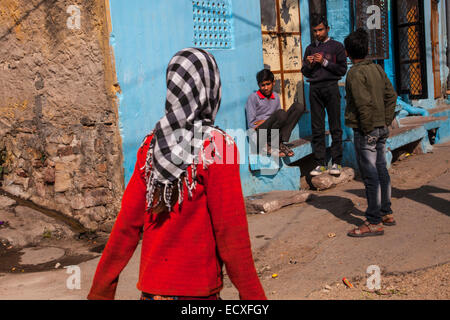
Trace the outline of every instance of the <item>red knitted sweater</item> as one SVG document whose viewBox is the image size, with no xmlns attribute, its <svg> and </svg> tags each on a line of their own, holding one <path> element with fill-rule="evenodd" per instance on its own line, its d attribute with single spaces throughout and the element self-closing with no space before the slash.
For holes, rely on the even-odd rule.
<svg viewBox="0 0 450 320">
<path fill-rule="evenodd" d="M 154 216 L 146 212 L 146 190 L 144 172 L 146 156 L 152 136 L 148 137 L 138 152 L 135 170 L 123 196 L 121 209 L 99 263 L 88 299 L 114 299 L 119 276 L 133 254 L 140 240 L 141 232 L 143 233 L 138 289 L 146 293 L 169 296 L 205 297 L 220 292 L 223 286 L 222 266 L 225 264 L 228 276 L 239 292 L 240 298 L 247 300 L 259 300 L 266 299 L 265 293 L 257 276 L 252 255 L 244 202 L 241 186 L 238 161 L 239 157 L 236 144 L 226 142 L 225 136 L 215 130 L 214 139 L 219 153 L 214 158 L 214 162 L 204 169 L 202 164 L 197 165 L 198 184 L 194 192 L 192 199 L 188 199 L 188 187 L 184 186 L 184 201 L 181 206 L 177 204 L 169 214 Z M 204 146 L 209 146 L 209 140 Z"/>
</svg>

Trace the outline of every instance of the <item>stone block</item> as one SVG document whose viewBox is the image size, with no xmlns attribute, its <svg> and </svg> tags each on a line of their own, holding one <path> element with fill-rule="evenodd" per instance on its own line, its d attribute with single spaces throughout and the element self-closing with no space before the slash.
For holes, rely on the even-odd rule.
<svg viewBox="0 0 450 320">
<path fill-rule="evenodd" d="M 73 181 L 72 176 L 75 172 L 80 166 L 81 161 L 81 157 L 73 155 L 71 156 L 62 157 L 59 162 L 55 162 L 55 192 L 64 192 L 73 189 Z"/>
<path fill-rule="evenodd" d="M 114 220 L 108 220 L 104 222 L 99 224 L 99 230 L 104 232 L 109 233 L 111 232 L 115 222 Z"/>
<path fill-rule="evenodd" d="M 106 205 L 113 202 L 113 200 L 110 194 L 107 189 L 103 188 L 100 189 L 90 190 L 85 191 L 84 193 L 85 203 L 87 208 L 100 206 L 105 205 Z"/>
<path fill-rule="evenodd" d="M 85 198 L 80 194 L 78 194 L 76 195 L 70 199 L 70 205 L 72 209 L 76 210 L 80 210 L 86 208 Z"/>
<path fill-rule="evenodd" d="M 45 183 L 50 184 L 54 184 L 55 182 L 55 169 L 51 167 L 47 167 L 43 170 L 42 174 L 42 178 Z"/>
<path fill-rule="evenodd" d="M 246 209 L 248 214 L 256 214 L 272 212 L 289 205 L 305 202 L 310 198 L 311 194 L 307 192 L 303 191 L 274 191 L 266 193 L 258 194 L 250 196 L 245 198 Z"/>
<path fill-rule="evenodd" d="M 0 210 L 7 209 L 16 204 L 16 201 L 8 197 L 0 195 Z"/>
<path fill-rule="evenodd" d="M 30 193 L 26 192 L 21 186 L 13 184 L 9 185 L 7 185 L 1 188 L 5 191 L 13 195 L 22 199 L 27 200 L 31 197 Z"/>
<path fill-rule="evenodd" d="M 107 187 L 108 183 L 106 176 L 100 174 L 100 176 L 97 172 L 93 171 L 90 171 L 84 174 L 77 174 L 74 178 L 75 184 L 79 189 L 94 188 L 98 188 Z"/>
<path fill-rule="evenodd" d="M 89 216 L 83 215 L 80 220 L 80 222 L 83 226 L 84 227 L 89 230 L 97 230 L 98 228 L 98 223 L 95 223 L 97 222 L 91 220 Z"/>
<path fill-rule="evenodd" d="M 338 176 L 334 176 L 327 173 L 322 174 L 318 176 L 312 178 L 311 181 L 314 187 L 319 190 L 325 190 L 350 181 L 354 179 L 355 175 L 355 173 L 354 169 L 350 168 L 343 168 L 342 173 Z"/>
<path fill-rule="evenodd" d="M 55 176 L 55 192 L 64 192 L 70 190 L 72 186 L 72 180 L 71 176 L 69 172 L 61 171 L 56 171 Z"/>
<path fill-rule="evenodd" d="M 107 218 L 107 214 L 106 209 L 104 206 L 97 206 L 99 207 L 94 207 L 86 209 L 83 213 L 85 215 L 89 215 L 92 221 L 99 222 L 103 221 Z"/>
</svg>

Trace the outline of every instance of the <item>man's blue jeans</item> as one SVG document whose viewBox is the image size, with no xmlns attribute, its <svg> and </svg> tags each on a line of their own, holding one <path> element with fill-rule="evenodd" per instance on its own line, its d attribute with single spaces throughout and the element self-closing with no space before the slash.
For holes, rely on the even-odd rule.
<svg viewBox="0 0 450 320">
<path fill-rule="evenodd" d="M 364 183 L 368 205 L 366 212 L 366 217 L 369 223 L 374 224 L 378 224 L 382 221 L 382 217 L 392 213 L 391 206 L 391 183 L 386 161 L 386 141 L 389 135 L 389 129 L 386 127 L 380 127 L 365 135 L 358 129 L 354 129 L 354 142 L 357 159 L 362 179 Z"/>
</svg>

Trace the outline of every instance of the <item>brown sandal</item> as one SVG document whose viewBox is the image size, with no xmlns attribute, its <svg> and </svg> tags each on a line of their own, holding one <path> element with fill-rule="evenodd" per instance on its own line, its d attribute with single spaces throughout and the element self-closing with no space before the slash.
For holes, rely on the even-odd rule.
<svg viewBox="0 0 450 320">
<path fill-rule="evenodd" d="M 283 143 L 281 143 L 280 146 L 280 150 L 284 153 L 289 157 L 293 157 L 295 154 L 292 149 L 285 144 Z"/>
<path fill-rule="evenodd" d="M 365 221 L 363 225 L 348 232 L 348 236 L 353 237 L 363 237 L 376 236 L 383 235 L 384 233 L 383 227 L 381 224 L 375 225 L 371 224 L 367 221 Z"/>
<path fill-rule="evenodd" d="M 393 214 L 389 214 L 387 215 L 386 215 L 382 217 L 382 221 L 383 225 L 388 226 L 392 226 L 396 225 L 396 222 L 393 216 Z"/>
<path fill-rule="evenodd" d="M 275 156 L 276 152 L 278 151 L 279 153 L 279 155 L 277 156 L 281 157 L 279 158 L 286 157 L 286 154 L 282 151 L 276 150 L 277 149 L 272 150 L 271 146 L 268 146 L 264 149 L 267 154 L 267 156 Z"/>
</svg>

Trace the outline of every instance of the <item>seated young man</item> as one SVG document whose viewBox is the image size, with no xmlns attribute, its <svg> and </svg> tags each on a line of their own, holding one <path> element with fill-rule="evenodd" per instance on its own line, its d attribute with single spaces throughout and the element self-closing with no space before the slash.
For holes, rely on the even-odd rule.
<svg viewBox="0 0 450 320">
<path fill-rule="evenodd" d="M 247 119 L 249 128 L 253 128 L 257 131 L 263 129 L 267 130 L 267 152 L 270 154 L 275 151 L 271 147 L 270 142 L 272 141 L 271 130 L 278 132 L 279 146 L 279 156 L 283 157 L 287 156 L 291 157 L 295 154 L 287 144 L 288 143 L 293 129 L 298 122 L 305 110 L 304 106 L 297 102 L 292 105 L 287 112 L 281 109 L 280 98 L 278 94 L 273 91 L 275 83 L 274 75 L 269 69 L 264 69 L 257 74 L 257 82 L 260 89 L 249 96 L 246 106 Z"/>
</svg>

